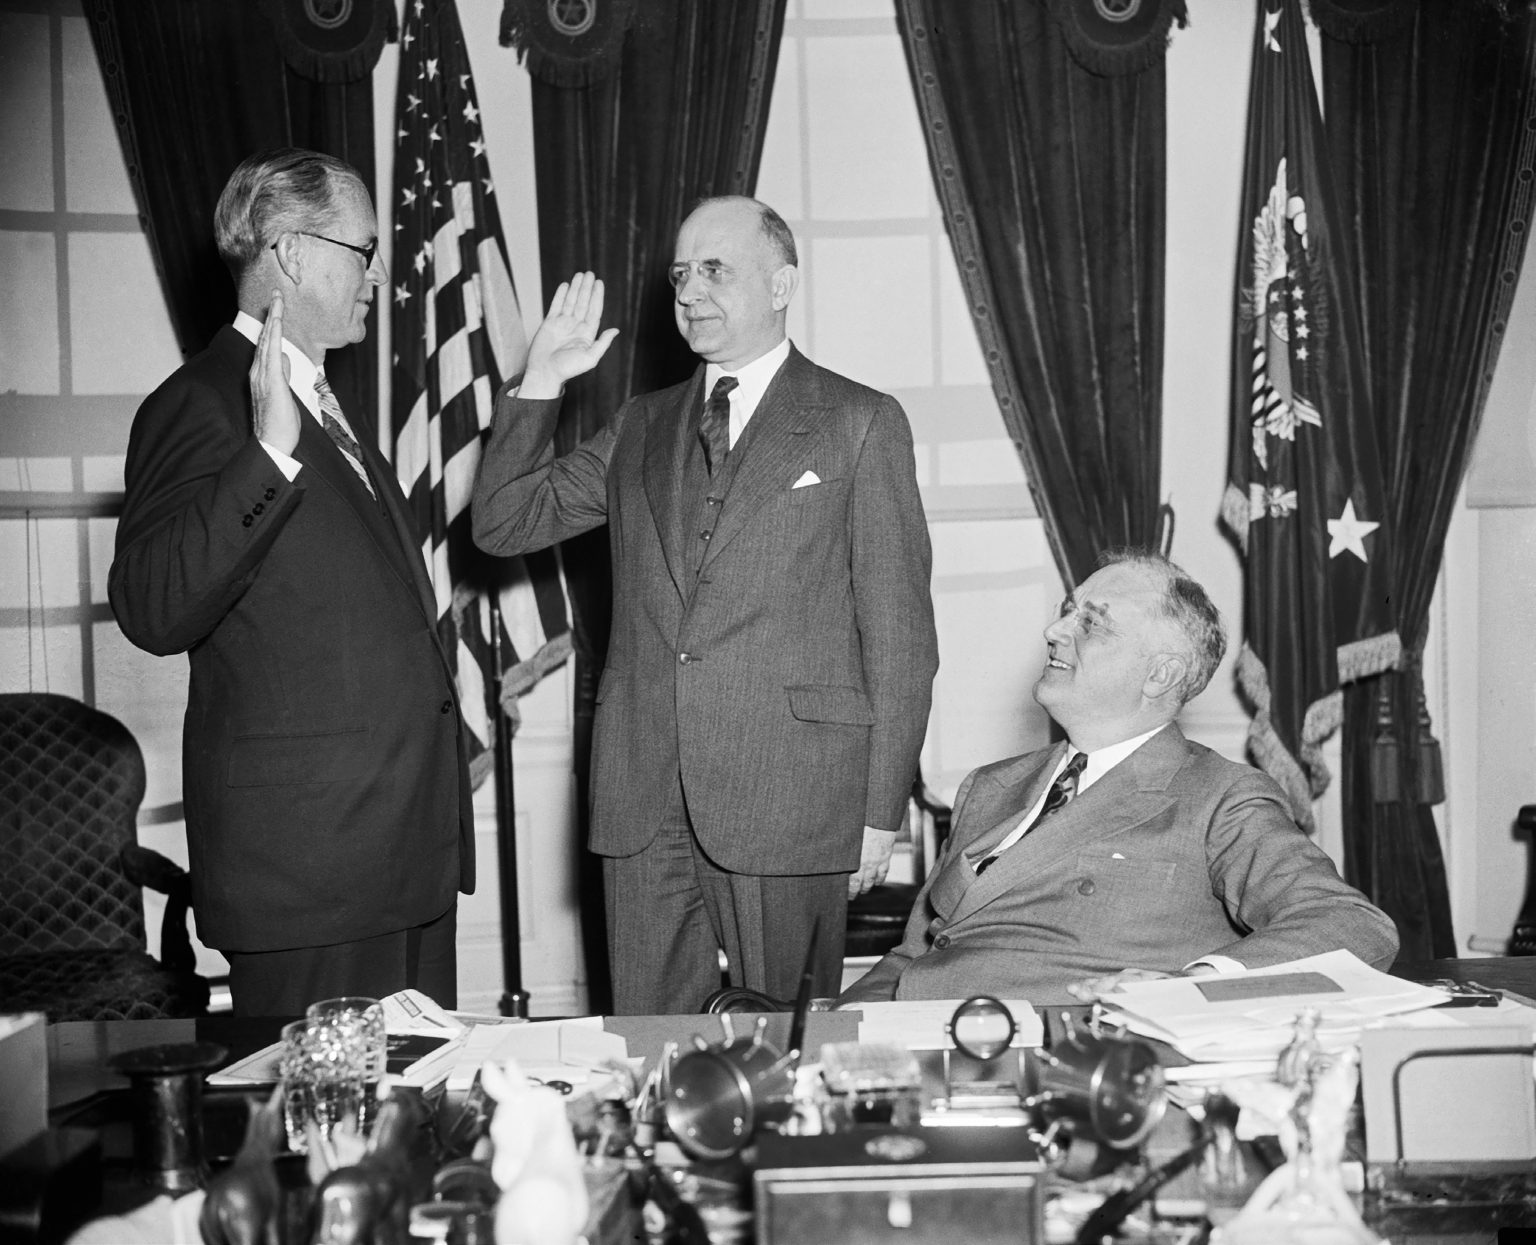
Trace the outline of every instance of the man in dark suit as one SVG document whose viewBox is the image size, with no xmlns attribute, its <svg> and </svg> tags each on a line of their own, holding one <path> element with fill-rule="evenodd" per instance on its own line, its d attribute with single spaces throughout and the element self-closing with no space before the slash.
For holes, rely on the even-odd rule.
<svg viewBox="0 0 1536 1245">
<path fill-rule="evenodd" d="M 671 270 L 677 326 L 702 363 L 688 382 L 629 401 L 603 431 L 557 460 L 552 445 L 563 382 L 597 364 L 614 331 L 599 336 L 601 284 L 585 273 L 562 286 L 530 349 L 528 368 L 516 396 L 502 396 L 474 496 L 475 540 L 493 554 L 525 552 L 609 523 L 615 615 L 594 727 L 591 849 L 603 856 L 616 1010 L 627 1013 L 694 1011 L 719 983 L 718 950 L 726 951 L 732 983 L 793 996 L 816 918 L 820 923 L 817 992 L 838 988 L 847 899 L 883 879 L 924 736 L 937 657 L 929 585 L 931 556 L 907 421 L 897 401 L 812 364 L 787 341 L 784 320 L 799 279 L 793 237 L 775 212 L 750 198 L 707 200 L 682 223 Z"/>
<path fill-rule="evenodd" d="M 1341 948 L 1382 969 L 1391 965 L 1399 942 L 1393 921 L 1340 879 L 1330 860 L 1295 824 L 1280 788 L 1266 775 L 1187 740 L 1173 721 L 1182 706 L 1206 686 L 1226 647 L 1220 618 L 1201 586 L 1165 559 L 1145 553 L 1112 554 L 1069 598 L 1045 632 L 1050 654 L 1033 694 L 1068 735 L 1066 743 L 983 767 L 966 778 L 955 800 L 954 830 L 914 905 L 902 943 L 840 997 L 839 1004 L 896 999 L 946 999 L 985 993 L 1049 1004 L 1076 1001 L 1124 980 L 1261 967 Z"/>
<path fill-rule="evenodd" d="M 114 612 L 129 640 L 156 655 L 187 651 L 192 668 L 184 738 L 184 796 L 195 913 L 200 937 L 229 958 L 235 1011 L 247 1014 L 297 1014 L 317 998 L 419 988 L 446 1006 L 456 1002 L 456 892 L 473 886 L 473 822 L 455 687 L 436 632 L 434 596 L 402 495 L 363 411 L 342 412 L 323 375 L 327 351 L 361 340 L 373 291 L 388 278 L 377 252 L 376 219 L 366 188 L 353 168 L 326 155 L 290 149 L 249 158 L 233 173 L 218 202 L 215 224 L 219 250 L 235 276 L 240 311 L 237 320 L 144 401 L 133 423 L 126 464 L 126 495 L 108 587 Z"/>
</svg>

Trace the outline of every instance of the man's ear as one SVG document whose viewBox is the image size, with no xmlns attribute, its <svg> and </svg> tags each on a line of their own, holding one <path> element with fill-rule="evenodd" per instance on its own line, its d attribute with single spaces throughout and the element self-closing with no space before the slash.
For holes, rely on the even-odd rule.
<svg viewBox="0 0 1536 1245">
<path fill-rule="evenodd" d="M 790 265 L 783 265 L 771 277 L 772 306 L 775 311 L 784 310 L 789 304 L 798 287 L 799 280 L 797 267 Z"/>
<path fill-rule="evenodd" d="M 295 286 L 301 282 L 302 272 L 302 249 L 300 243 L 301 234 L 289 231 L 281 234 L 271 249 L 279 269 Z"/>
<path fill-rule="evenodd" d="M 1150 661 L 1143 686 L 1143 696 L 1151 701 L 1171 694 L 1175 695 L 1182 684 L 1188 669 L 1187 660 L 1178 653 L 1155 653 Z"/>
</svg>

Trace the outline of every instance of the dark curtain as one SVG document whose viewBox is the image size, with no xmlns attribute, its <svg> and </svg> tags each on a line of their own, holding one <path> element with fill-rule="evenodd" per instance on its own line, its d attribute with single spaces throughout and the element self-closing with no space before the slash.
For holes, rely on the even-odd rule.
<svg viewBox="0 0 1536 1245">
<path fill-rule="evenodd" d="M 1313 0 L 1313 16 L 1322 31 L 1325 122 L 1362 291 L 1365 339 L 1384 463 L 1404 666 L 1346 688 L 1342 790 L 1347 876 L 1398 922 L 1404 961 L 1456 955 L 1445 870 L 1430 809 L 1444 798 L 1439 752 L 1424 708 L 1420 659 L 1448 524 L 1487 396 L 1525 248 L 1536 170 L 1536 26 L 1528 7 L 1440 0 L 1376 6 L 1373 20 L 1362 20 L 1341 0 Z"/>
<path fill-rule="evenodd" d="M 556 285 L 577 270 L 592 269 L 606 282 L 605 322 L 622 330 L 599 369 L 568 387 L 558 438 L 562 452 L 601 428 L 628 397 L 675 383 L 689 375 L 697 362 L 676 331 L 666 276 L 677 228 L 695 198 L 724 193 L 751 194 L 755 187 L 787 0 L 643 0 L 613 72 L 584 86 L 560 86 L 541 80 L 534 66 L 533 103 L 541 265 L 546 305 Z M 594 696 L 606 653 L 611 604 L 607 532 L 602 528 L 562 548 L 572 607 L 576 659 L 575 754 L 579 806 L 585 840 Z M 608 992 L 601 881 L 596 859 L 582 851 L 581 877 L 583 930 L 593 1010 L 606 1010 Z"/>
<path fill-rule="evenodd" d="M 293 71 L 283 58 L 272 23 L 262 7 L 246 0 L 89 0 L 87 11 L 91 32 L 133 186 L 180 348 L 187 357 L 201 350 L 236 311 L 234 285 L 213 244 L 213 212 L 220 191 L 238 162 L 260 149 L 292 145 L 326 152 L 352 164 L 371 189 L 375 182 L 372 86 L 366 73 L 353 82 L 320 84 Z M 377 419 L 376 337 L 378 317 L 376 302 L 365 341 L 327 356 L 327 373 L 349 414 L 360 412 L 368 423 Z"/>
<path fill-rule="evenodd" d="M 920 110 L 934 180 L 1003 420 L 1020 454 L 1060 572 L 1069 587 L 1091 573 L 1104 546 L 1158 543 L 1165 217 L 1165 76 L 1162 52 L 1174 6 L 1165 5 L 1141 56 L 1120 62 L 1085 56 L 1066 19 L 1068 5 L 1051 0 L 896 0 L 898 21 Z"/>
</svg>

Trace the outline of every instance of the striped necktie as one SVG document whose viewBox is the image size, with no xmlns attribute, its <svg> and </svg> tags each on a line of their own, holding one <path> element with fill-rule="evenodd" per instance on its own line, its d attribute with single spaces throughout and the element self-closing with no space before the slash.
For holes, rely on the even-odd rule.
<svg viewBox="0 0 1536 1245">
<path fill-rule="evenodd" d="M 332 441 L 343 454 L 370 494 L 377 500 L 377 496 L 363 461 L 360 446 L 342 421 L 342 415 L 339 403 L 324 374 L 317 373 L 314 387 L 319 397 L 321 420 L 322 426 Z"/>
<path fill-rule="evenodd" d="M 1029 833 L 1039 826 L 1047 817 L 1066 805 L 1076 795 L 1078 782 L 1087 762 L 1087 754 L 1079 751 L 1072 756 L 1060 775 L 1054 781 L 1040 810 L 1025 832 Z M 975 864 L 975 872 L 978 877 L 998 858 L 1000 851 L 995 851 Z"/>
<path fill-rule="evenodd" d="M 702 414 L 699 434 L 705 450 L 707 468 L 711 477 L 718 473 L 730 449 L 729 432 L 730 408 L 729 395 L 740 383 L 733 376 L 721 376 L 716 382 Z"/>
</svg>

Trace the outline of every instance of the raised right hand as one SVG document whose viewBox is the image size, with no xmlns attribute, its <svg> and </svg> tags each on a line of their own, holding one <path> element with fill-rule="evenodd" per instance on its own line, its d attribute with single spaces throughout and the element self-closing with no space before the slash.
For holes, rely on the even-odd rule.
<svg viewBox="0 0 1536 1245">
<path fill-rule="evenodd" d="M 253 406 L 253 429 L 258 439 L 284 454 L 292 455 L 298 444 L 301 428 L 299 412 L 289 385 L 289 364 L 281 348 L 283 337 L 282 327 L 283 307 L 281 294 L 274 290 L 271 304 L 257 342 L 255 357 L 248 374 Z"/>
<path fill-rule="evenodd" d="M 565 382 L 594 368 L 619 332 L 615 327 L 598 334 L 604 299 L 603 282 L 590 272 L 580 272 L 557 288 L 545 318 L 531 341 L 523 380 L 518 392 L 521 398 L 545 399 L 559 396 Z"/>
</svg>

